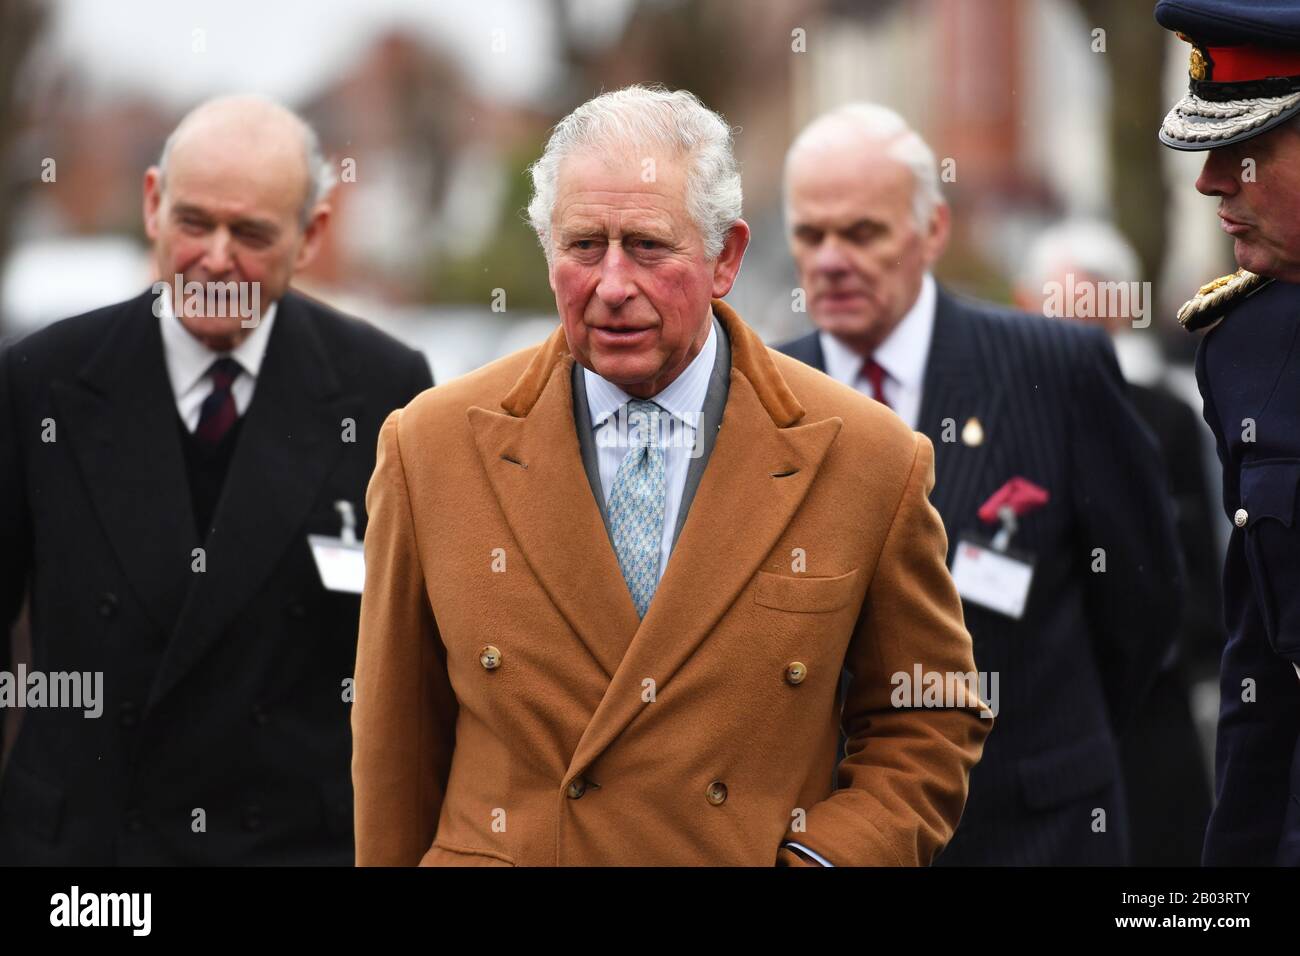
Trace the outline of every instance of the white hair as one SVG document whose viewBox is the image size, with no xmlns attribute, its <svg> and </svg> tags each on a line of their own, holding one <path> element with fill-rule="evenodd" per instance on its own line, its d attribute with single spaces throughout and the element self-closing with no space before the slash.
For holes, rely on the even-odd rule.
<svg viewBox="0 0 1300 956">
<path fill-rule="evenodd" d="M 327 197 L 337 181 L 332 163 L 326 158 L 318 135 L 312 126 L 295 113 L 272 100 L 257 96 L 243 97 L 224 97 L 206 102 L 187 114 L 168 136 L 163 146 L 158 163 L 160 187 L 165 185 L 168 162 L 175 144 L 188 122 L 207 107 L 226 99 L 243 99 L 256 100 L 284 111 L 297 122 L 302 136 L 304 151 L 304 160 L 308 176 L 308 188 L 300 214 L 300 223 L 304 228 L 309 223 L 313 209 Z"/>
<path fill-rule="evenodd" d="M 918 230 L 926 230 L 936 209 L 945 202 L 940 186 L 938 166 L 933 151 L 921 136 L 895 111 L 879 104 L 856 102 L 840 106 L 813 120 L 796 137 L 786 154 L 787 171 L 791 158 L 799 148 L 821 137 L 830 127 L 847 125 L 873 140 L 888 143 L 885 155 L 907 167 L 913 176 L 912 210 Z"/>
<path fill-rule="evenodd" d="M 534 191 L 526 212 L 549 261 L 552 255 L 551 230 L 560 164 L 567 157 L 583 149 L 603 152 L 615 147 L 666 149 L 676 156 L 690 156 L 691 163 L 686 176 L 686 206 L 703 239 L 706 256 L 714 259 L 721 253 L 727 234 L 742 214 L 742 186 L 739 165 L 735 157 L 733 132 L 721 115 L 705 107 L 695 95 L 685 90 L 669 91 L 661 86 L 634 85 L 599 95 L 576 108 L 554 127 L 541 157 L 529 167 Z"/>
<path fill-rule="evenodd" d="M 1141 273 L 1140 260 L 1133 248 L 1118 230 L 1110 223 L 1095 219 L 1073 219 L 1058 224 L 1044 231 L 1031 245 L 1018 278 L 1024 289 L 1037 291 L 1048 281 L 1056 280 L 1064 270 L 1086 273 L 1101 281 L 1135 281 Z"/>
</svg>

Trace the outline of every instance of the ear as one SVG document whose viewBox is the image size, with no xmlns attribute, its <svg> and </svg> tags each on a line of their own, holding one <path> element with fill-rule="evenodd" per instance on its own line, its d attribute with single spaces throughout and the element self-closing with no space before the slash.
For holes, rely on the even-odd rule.
<svg viewBox="0 0 1300 956">
<path fill-rule="evenodd" d="M 156 240 L 160 231 L 160 210 L 162 195 L 161 170 L 156 166 L 151 166 L 145 171 L 143 183 L 143 216 L 146 235 L 151 241 Z"/>
<path fill-rule="evenodd" d="M 322 201 L 313 210 L 308 223 L 303 232 L 303 239 L 298 252 L 295 263 L 295 271 L 302 269 L 311 263 L 319 252 L 325 232 L 332 215 L 332 209 L 328 203 Z"/>
<path fill-rule="evenodd" d="M 729 293 L 739 272 L 744 255 L 750 240 L 751 233 L 748 224 L 742 219 L 738 219 L 729 230 L 722 249 L 714 264 L 712 287 L 712 298 L 721 298 Z"/>
<path fill-rule="evenodd" d="M 950 239 L 951 221 L 951 213 L 950 208 L 945 202 L 941 202 L 934 208 L 925 242 L 925 258 L 927 268 L 932 267 L 942 256 Z"/>
</svg>

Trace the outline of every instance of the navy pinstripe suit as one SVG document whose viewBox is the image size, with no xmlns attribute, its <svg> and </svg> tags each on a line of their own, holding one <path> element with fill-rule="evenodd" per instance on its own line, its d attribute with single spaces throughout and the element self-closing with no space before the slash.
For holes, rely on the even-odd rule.
<svg viewBox="0 0 1300 956">
<path fill-rule="evenodd" d="M 1159 451 L 1131 408 L 1109 340 L 1101 330 L 1014 312 L 956 298 L 940 289 L 917 426 L 936 447 L 936 483 L 931 499 L 948 529 L 950 556 L 963 532 L 990 530 L 977 519 L 977 508 L 1009 479 L 1019 475 L 1049 490 L 1050 503 L 1022 518 L 1011 546 L 1035 555 L 1035 573 L 1024 616 L 1018 621 L 964 601 L 979 670 L 999 673 L 999 714 L 981 761 L 972 771 L 966 814 L 938 864 L 1123 864 L 1128 854 L 1125 803 L 1116 736 L 1155 677 L 1177 625 L 1181 568 Z M 824 371 L 825 366 L 815 332 L 777 348 Z M 971 416 L 983 424 L 984 442 L 969 447 L 956 437 Z M 1096 548 L 1104 549 L 1105 572 L 1092 571 Z"/>
</svg>

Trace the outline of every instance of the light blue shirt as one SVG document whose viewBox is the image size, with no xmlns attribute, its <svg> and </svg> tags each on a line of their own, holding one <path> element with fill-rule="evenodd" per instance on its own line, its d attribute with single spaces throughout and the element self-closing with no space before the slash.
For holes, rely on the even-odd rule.
<svg viewBox="0 0 1300 956">
<path fill-rule="evenodd" d="M 680 375 L 661 391 L 649 399 L 665 411 L 659 422 L 660 442 L 665 452 L 665 504 L 658 577 L 662 578 L 672 549 L 673 539 L 690 462 L 703 451 L 699 446 L 701 424 L 715 426 L 719 423 L 700 423 L 717 350 L 717 331 L 710 316 L 710 329 L 705 344 Z M 594 435 L 602 493 L 607 506 L 618 467 L 635 442 L 638 420 L 619 420 L 619 409 L 635 398 L 585 367 L 583 376 Z"/>
</svg>

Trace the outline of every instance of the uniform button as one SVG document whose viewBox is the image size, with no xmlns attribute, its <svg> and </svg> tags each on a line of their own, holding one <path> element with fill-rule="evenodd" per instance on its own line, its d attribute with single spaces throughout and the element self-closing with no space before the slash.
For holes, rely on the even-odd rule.
<svg viewBox="0 0 1300 956">
<path fill-rule="evenodd" d="M 125 826 L 128 832 L 135 833 L 141 832 L 144 828 L 144 823 L 139 811 L 131 810 L 125 815 Z"/>
<path fill-rule="evenodd" d="M 480 651 L 479 659 L 482 666 L 487 670 L 493 670 L 499 667 L 502 661 L 502 655 L 499 649 L 491 645 L 486 645 Z"/>
<path fill-rule="evenodd" d="M 259 704 L 255 704 L 251 709 L 251 714 L 253 722 L 258 726 L 265 726 L 269 721 L 269 716 L 264 708 Z"/>
<path fill-rule="evenodd" d="M 128 728 L 136 726 L 139 719 L 138 706 L 132 701 L 125 701 L 120 705 L 119 714 L 119 722 L 121 727 Z"/>
<path fill-rule="evenodd" d="M 241 822 L 244 830 L 251 832 L 257 831 L 261 829 L 263 824 L 261 809 L 258 805 L 249 805 L 244 808 Z"/>
<path fill-rule="evenodd" d="M 727 800 L 727 787 L 722 781 L 715 781 L 710 784 L 706 790 L 706 798 L 711 805 L 718 806 L 722 805 Z"/>
<path fill-rule="evenodd" d="M 796 661 L 788 664 L 785 673 L 785 678 L 788 683 L 792 685 L 797 685 L 802 683 L 807 674 L 807 666 L 801 662 Z"/>
<path fill-rule="evenodd" d="M 570 799 L 575 800 L 581 798 L 586 791 L 587 787 L 587 781 L 580 776 L 573 779 L 566 788 L 566 796 Z"/>
<path fill-rule="evenodd" d="M 1241 528 L 1245 527 L 1249 519 L 1248 513 L 1244 508 L 1240 508 L 1235 512 L 1233 520 L 1236 527 Z"/>
<path fill-rule="evenodd" d="M 100 617 L 107 619 L 113 617 L 117 611 L 119 602 L 117 596 L 111 592 L 105 592 L 98 598 L 97 611 Z"/>
</svg>

